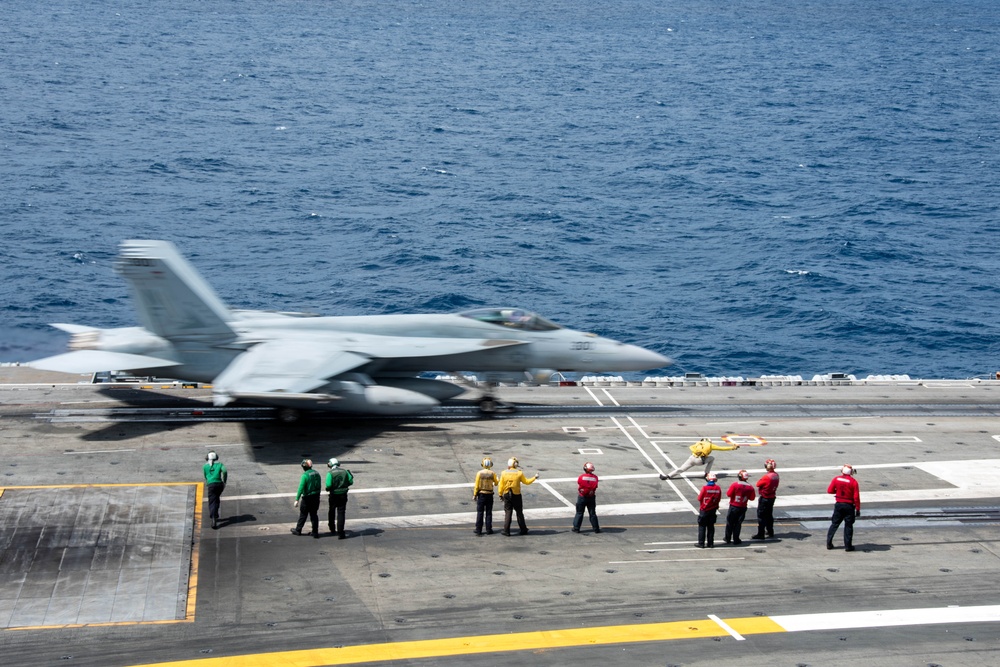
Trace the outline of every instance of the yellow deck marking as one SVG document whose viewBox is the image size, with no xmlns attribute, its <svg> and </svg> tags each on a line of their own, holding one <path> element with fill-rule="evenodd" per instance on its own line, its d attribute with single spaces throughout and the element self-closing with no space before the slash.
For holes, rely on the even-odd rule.
<svg viewBox="0 0 1000 667">
<path fill-rule="evenodd" d="M 376 644 L 197 659 L 152 664 L 144 667 L 313 667 L 386 662 L 494 653 L 702 638 L 747 635 L 829 630 L 843 628 L 879 628 L 906 625 L 923 625 L 949 623 L 1000 623 L 1000 605 L 806 614 L 787 616 L 722 619 L 711 617 L 698 620 L 636 625 L 623 625 L 463 637 L 381 644 Z"/>
<path fill-rule="evenodd" d="M 194 518 L 193 533 L 195 537 L 192 541 L 187 604 L 184 621 L 193 622 L 195 618 L 199 564 L 200 541 L 202 522 L 202 511 L 204 483 L 196 483 L 196 496 L 194 504 Z"/>
<path fill-rule="evenodd" d="M 491 653 L 630 643 L 653 642 L 682 639 L 725 637 L 729 634 L 710 618 L 698 620 L 636 625 L 611 626 L 477 636 L 293 651 L 158 663 L 147 667 L 272 667 L 313 667 L 331 665 L 344 665 Z M 748 632 L 745 628 L 761 628 L 761 632 L 784 632 L 777 624 L 759 624 L 760 618 L 726 620 L 727 624 L 741 632 Z"/>
</svg>

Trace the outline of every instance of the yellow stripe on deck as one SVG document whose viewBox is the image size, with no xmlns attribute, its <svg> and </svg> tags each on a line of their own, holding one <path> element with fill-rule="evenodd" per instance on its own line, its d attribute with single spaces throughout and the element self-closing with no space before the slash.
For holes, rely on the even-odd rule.
<svg viewBox="0 0 1000 667">
<path fill-rule="evenodd" d="M 829 630 L 847 628 L 876 628 L 909 625 L 1000 623 L 1000 605 L 823 613 L 786 616 L 721 619 L 714 617 L 696 620 L 636 625 L 624 625 L 464 637 L 244 655 L 158 663 L 145 667 L 314 667 L 371 663 L 533 650 L 667 641 L 671 640 L 722 637 L 736 633 L 741 636 L 748 635 Z"/>
<path fill-rule="evenodd" d="M 292 667 L 313 667 L 331 665 L 344 665 L 490 653 L 661 641 L 729 636 L 727 631 L 710 619 L 649 624 L 611 626 L 464 637 L 293 651 L 158 663 L 154 667 L 273 667 L 278 665 Z M 783 628 L 766 618 L 726 619 L 727 624 L 742 634 L 784 632 Z"/>
</svg>

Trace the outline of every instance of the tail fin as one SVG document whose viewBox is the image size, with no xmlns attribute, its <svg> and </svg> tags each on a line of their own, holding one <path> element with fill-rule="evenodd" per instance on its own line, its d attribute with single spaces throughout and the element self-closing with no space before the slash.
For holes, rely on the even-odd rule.
<svg viewBox="0 0 1000 667">
<path fill-rule="evenodd" d="M 219 342 L 231 340 L 236 336 L 229 324 L 232 319 L 231 314 L 212 289 L 179 253 L 173 244 L 165 241 L 149 240 L 128 240 L 121 244 L 116 270 L 130 285 L 140 323 L 148 330 L 171 341 L 192 340 Z"/>
</svg>

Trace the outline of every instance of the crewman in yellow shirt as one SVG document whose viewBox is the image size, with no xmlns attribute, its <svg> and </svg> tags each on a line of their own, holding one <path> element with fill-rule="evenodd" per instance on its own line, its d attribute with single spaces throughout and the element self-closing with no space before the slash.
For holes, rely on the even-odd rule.
<svg viewBox="0 0 1000 667">
<path fill-rule="evenodd" d="M 674 479 L 687 470 L 696 465 L 705 465 L 705 470 L 704 477 L 707 477 L 711 470 L 715 457 L 710 455 L 713 450 L 724 451 L 729 451 L 738 449 L 740 445 L 722 446 L 713 444 L 710 439 L 704 438 L 690 446 L 691 455 L 682 465 L 676 468 L 667 475 L 659 474 L 660 480 Z"/>
<path fill-rule="evenodd" d="M 523 471 L 519 469 L 519 463 L 517 457 L 511 457 L 508 461 L 508 468 L 500 475 L 498 492 L 504 503 L 505 518 L 502 534 L 510 537 L 510 528 L 512 516 L 512 512 L 516 512 L 517 520 L 521 535 L 526 535 L 528 531 L 523 516 L 523 504 L 521 494 L 521 484 L 531 484 L 538 478 L 538 474 L 529 479 L 525 477 Z"/>
</svg>

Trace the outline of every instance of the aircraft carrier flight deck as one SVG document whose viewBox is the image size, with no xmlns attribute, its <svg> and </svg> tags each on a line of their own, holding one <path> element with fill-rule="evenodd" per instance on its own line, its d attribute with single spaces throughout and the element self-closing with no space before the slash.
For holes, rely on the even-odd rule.
<svg viewBox="0 0 1000 667">
<path fill-rule="evenodd" d="M 214 408 L 210 389 L 176 383 L 94 385 L 79 377 L 6 365 L 0 368 L 0 635 L 4 664 L 121 667 L 140 665 L 463 665 L 474 664 L 622 665 L 983 665 L 1000 661 L 1000 381 L 944 380 L 810 386 L 553 386 L 504 388 L 499 397 L 517 409 L 485 417 L 463 396 L 426 415 L 388 418 L 311 417 L 286 425 L 267 408 Z M 727 502 L 720 509 L 714 549 L 697 549 L 697 500 L 704 470 L 696 466 L 679 479 L 660 481 L 701 437 L 723 445 L 723 435 L 745 446 L 713 454 L 723 490 L 745 468 L 756 482 L 766 459 L 775 459 L 781 480 L 775 507 L 775 537 L 757 541 L 753 502 L 738 546 L 722 542 Z M 345 540 L 328 533 L 323 492 L 319 540 L 289 533 L 299 514 L 293 503 L 304 457 L 324 473 L 331 456 L 353 473 Z M 523 488 L 528 534 L 501 535 L 502 503 L 495 505 L 493 535 L 475 536 L 472 482 L 484 456 L 492 457 L 498 474 L 512 455 L 536 482 Z M 826 487 L 844 463 L 856 466 L 863 510 L 854 532 L 855 553 L 844 552 L 841 527 L 831 551 L 824 545 L 834 502 Z M 587 460 L 596 466 L 601 533 L 571 531 L 578 477 Z M 217 530 L 208 522 L 201 466 L 212 449 L 230 471 Z"/>
</svg>

